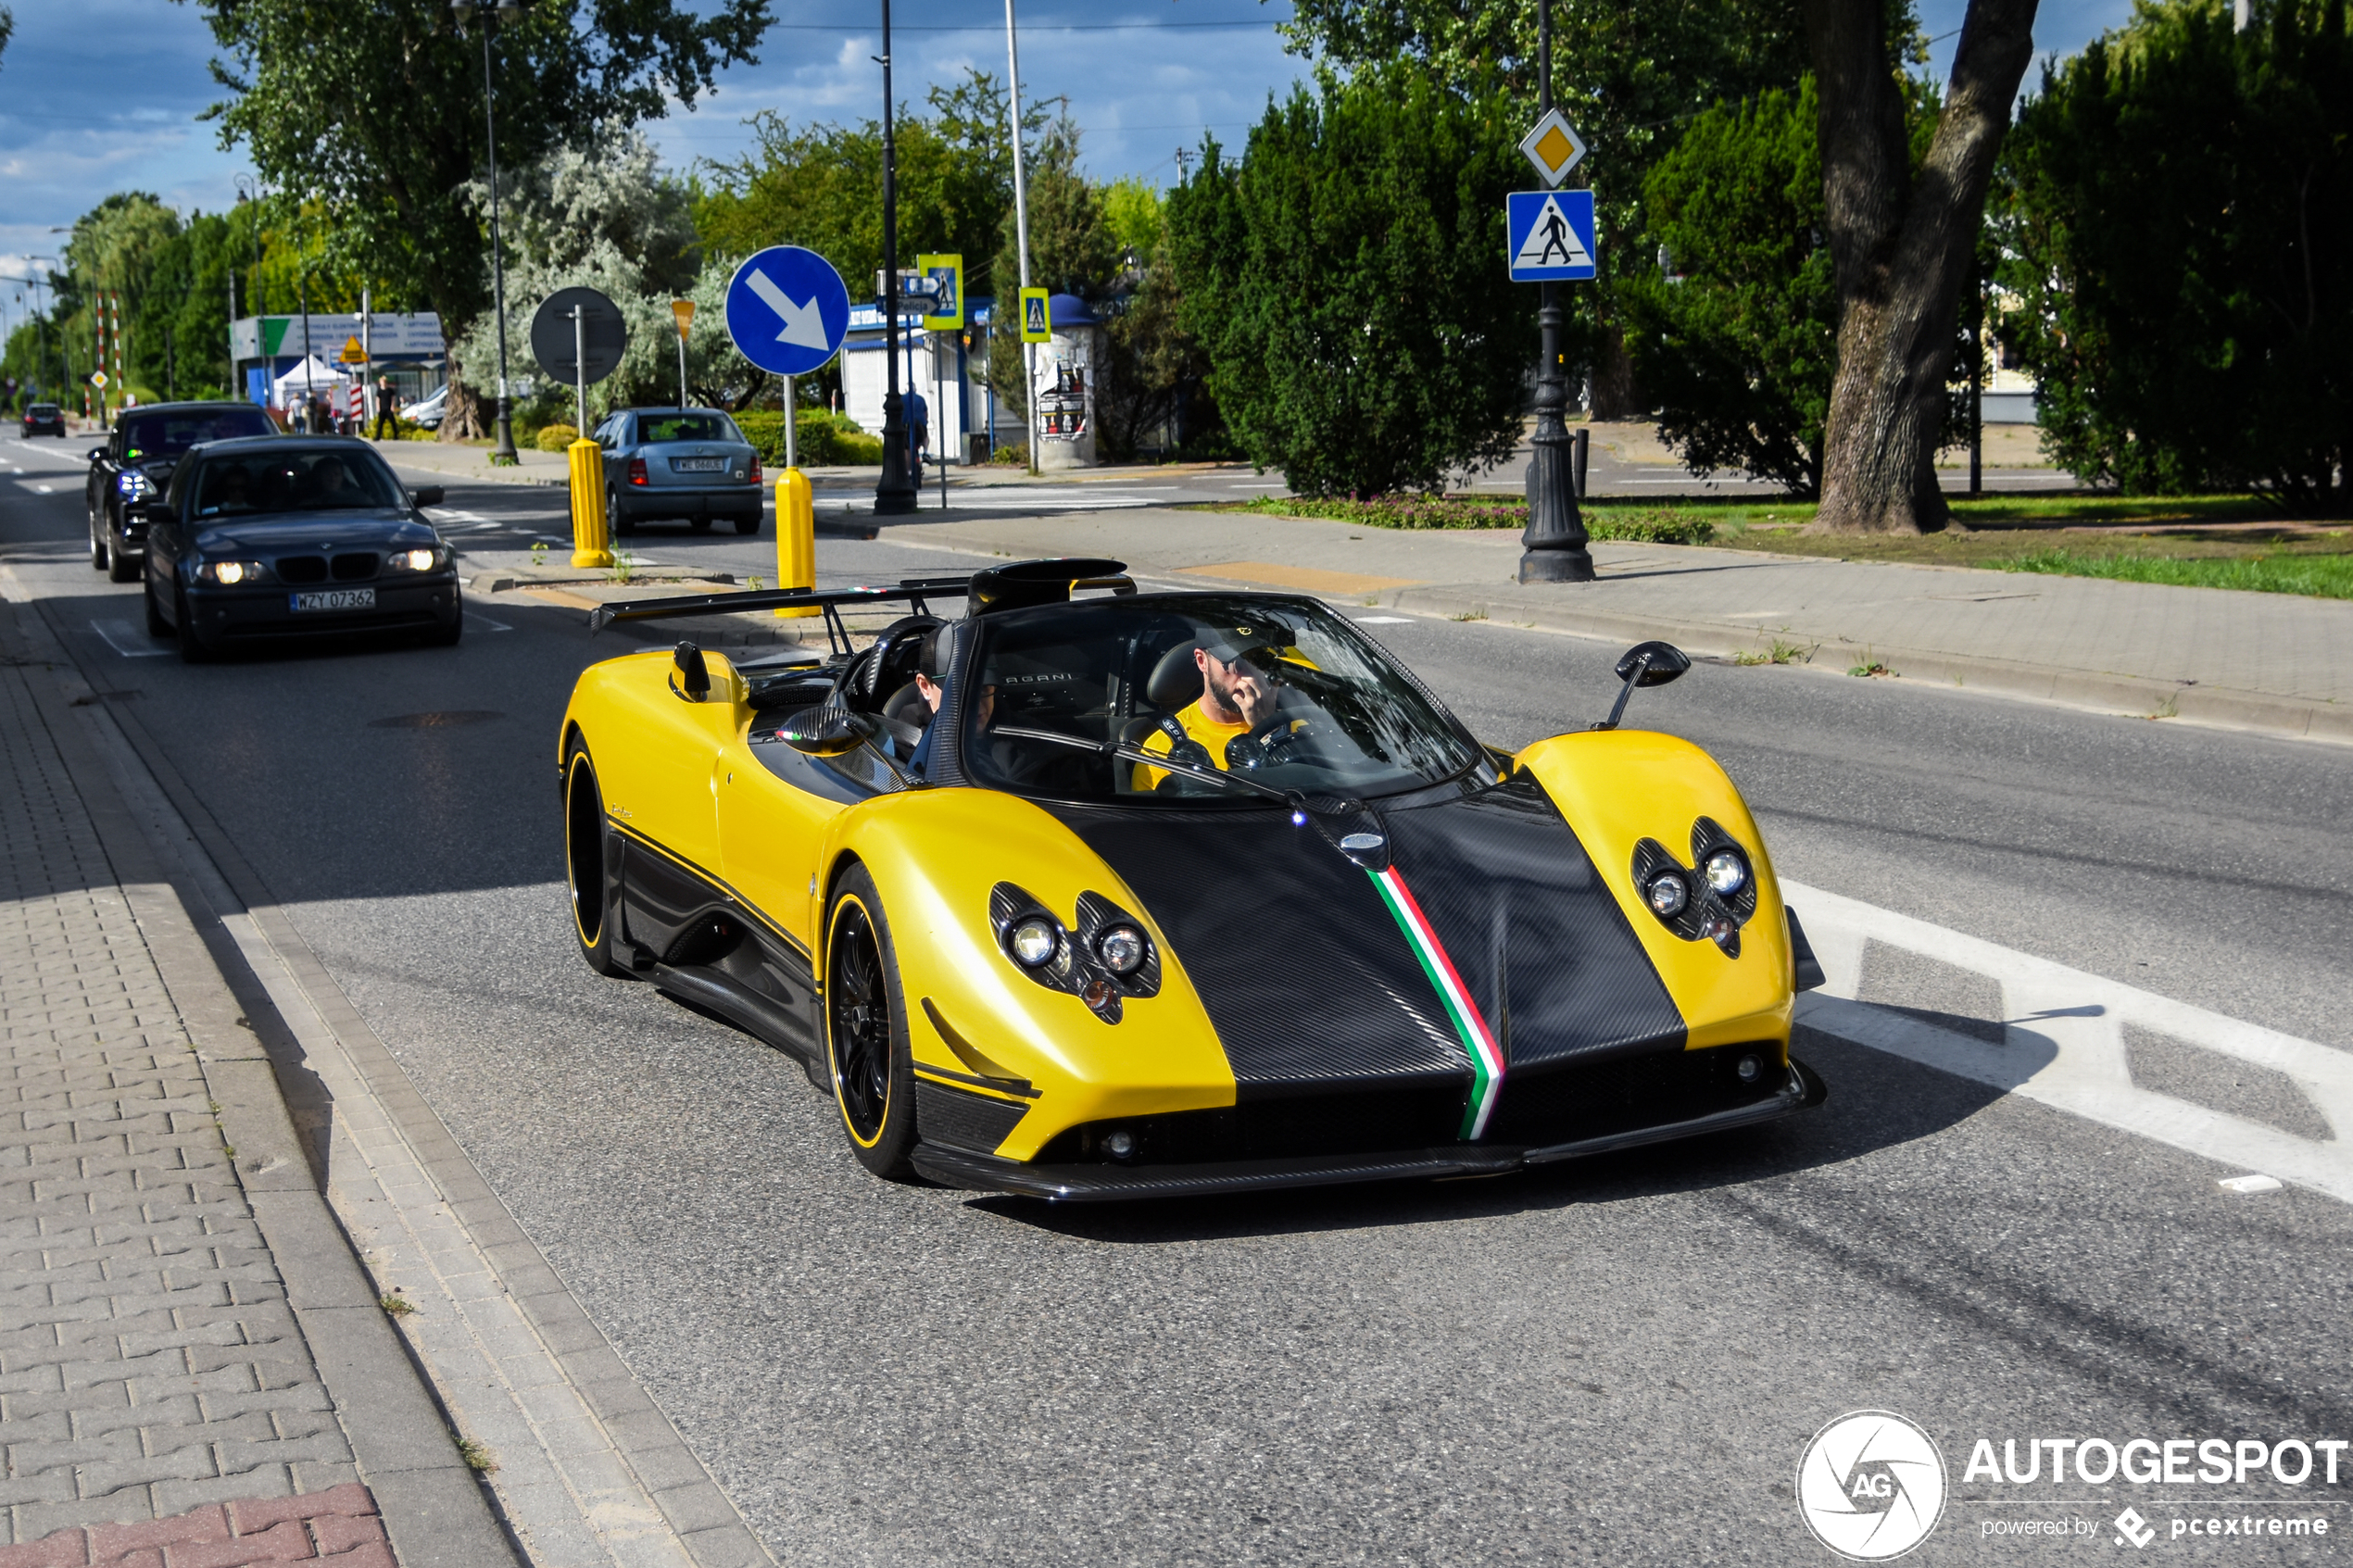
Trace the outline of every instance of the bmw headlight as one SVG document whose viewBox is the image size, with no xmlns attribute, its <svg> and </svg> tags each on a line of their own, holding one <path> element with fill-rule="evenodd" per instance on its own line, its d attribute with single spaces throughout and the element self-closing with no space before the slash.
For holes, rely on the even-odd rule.
<svg viewBox="0 0 2353 1568">
<path fill-rule="evenodd" d="M 200 581 L 229 586 L 247 584 L 264 581 L 269 577 L 268 567 L 258 561 L 227 560 L 223 561 L 207 561 L 198 566 L 195 574 Z"/>
<path fill-rule="evenodd" d="M 1749 874 L 1744 859 L 1738 851 L 1729 847 L 1721 847 L 1709 854 L 1705 863 L 1704 873 L 1710 888 L 1720 897 L 1730 898 L 1747 884 Z"/>
<path fill-rule="evenodd" d="M 423 571 L 434 570 L 446 564 L 446 555 L 440 548 L 420 547 L 391 552 L 386 558 L 386 568 L 396 571 Z"/>
</svg>

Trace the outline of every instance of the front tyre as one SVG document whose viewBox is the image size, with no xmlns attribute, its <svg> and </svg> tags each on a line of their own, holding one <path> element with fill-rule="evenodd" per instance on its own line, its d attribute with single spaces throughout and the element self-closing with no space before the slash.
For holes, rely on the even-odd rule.
<svg viewBox="0 0 2353 1568">
<path fill-rule="evenodd" d="M 610 854 L 604 811 L 594 769 L 585 746 L 575 743 L 567 757 L 564 784 L 565 863 L 576 941 L 584 960 L 599 975 L 615 976 L 625 972 L 616 956 L 619 941 L 609 872 Z"/>
<path fill-rule="evenodd" d="M 856 1157 L 871 1173 L 893 1181 L 913 1179 L 909 1158 L 916 1139 L 912 1051 L 892 940 L 877 889 L 862 866 L 846 872 L 830 901 L 825 928 L 825 1027 L 828 1073 L 837 1107 Z"/>
</svg>

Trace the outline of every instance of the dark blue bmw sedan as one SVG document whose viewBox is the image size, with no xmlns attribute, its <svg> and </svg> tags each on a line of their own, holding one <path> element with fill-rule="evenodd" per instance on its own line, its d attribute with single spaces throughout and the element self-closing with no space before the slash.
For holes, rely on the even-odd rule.
<svg viewBox="0 0 2353 1568">
<path fill-rule="evenodd" d="M 195 448 L 173 470 L 166 496 L 147 506 L 145 590 L 146 628 L 156 637 L 176 637 L 183 659 L 198 662 L 233 646 L 324 634 L 413 633 L 436 645 L 455 645 L 462 631 L 462 603 L 453 552 L 416 508 L 441 502 L 438 486 L 409 493 L 369 445 L 354 439 L 265 437 L 209 443 Z"/>
</svg>

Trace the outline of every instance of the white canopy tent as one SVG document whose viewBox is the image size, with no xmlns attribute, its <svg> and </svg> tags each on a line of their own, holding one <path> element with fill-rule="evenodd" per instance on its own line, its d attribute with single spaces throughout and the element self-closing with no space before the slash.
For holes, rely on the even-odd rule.
<svg viewBox="0 0 2353 1568">
<path fill-rule="evenodd" d="M 306 361 L 298 362 L 272 383 L 271 405 L 281 409 L 290 409 L 300 406 L 310 391 L 332 395 L 348 380 L 315 354 Z"/>
</svg>

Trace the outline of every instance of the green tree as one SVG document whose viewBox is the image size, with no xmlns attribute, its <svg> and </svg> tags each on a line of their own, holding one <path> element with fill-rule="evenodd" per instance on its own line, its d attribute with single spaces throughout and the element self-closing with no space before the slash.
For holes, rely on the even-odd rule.
<svg viewBox="0 0 2353 1568">
<path fill-rule="evenodd" d="M 706 166 L 710 185 L 694 212 L 700 237 L 711 250 L 743 257 L 777 243 L 801 245 L 824 255 L 842 274 L 854 298 L 866 296 L 884 259 L 881 218 L 882 129 L 878 119 L 849 124 L 812 124 L 799 128 L 772 110 L 753 117 L 754 148 L 739 159 Z M 1013 195 L 1002 87 L 986 72 L 969 71 L 962 83 L 929 90 L 929 116 L 898 115 L 894 120 L 900 265 L 911 266 L 917 253 L 957 253 L 965 257 L 967 292 L 980 297 L 996 292 L 989 262 Z M 1031 130 L 1042 128 L 1043 117 L 1032 114 Z"/>
<path fill-rule="evenodd" d="M 2207 0 L 2149 0 L 2129 24 L 2053 72 L 2021 116 L 2007 158 L 2013 194 L 2003 229 L 2011 257 L 2001 276 L 2020 306 L 2002 331 L 2040 381 L 2045 446 L 2071 471 L 2144 494 L 2255 486 L 2300 509 L 2346 509 L 2345 467 L 2353 457 L 2353 73 L 2344 6 L 2306 0 L 2258 4 L 2251 27 L 2234 34 L 2228 8 Z"/>
<path fill-rule="evenodd" d="M 1101 316 L 1109 313 L 1113 288 L 1120 270 L 1120 243 L 1107 223 L 1103 189 L 1079 169 L 1080 131 L 1065 113 L 1046 124 L 1030 146 L 1026 171 L 1030 285 L 1086 299 Z M 1011 331 L 1000 353 L 991 350 L 988 381 L 1001 401 L 1015 407 L 1027 407 L 1026 361 Z M 1009 205 L 1001 216 L 999 241 L 988 275 L 1005 281 L 997 296 L 1012 299 L 1021 275 L 1016 219 Z M 1111 451 L 1120 451 L 1115 440 L 1106 443 Z M 1009 311 L 1000 319 L 1011 323 L 1014 319 Z"/>
<path fill-rule="evenodd" d="M 1822 437 L 1836 356 L 1837 300 L 1830 257 L 1821 243 L 1824 219 L 1813 83 L 1808 77 L 1796 94 L 1769 90 L 1744 106 L 1721 105 L 1696 119 L 1644 183 L 1649 235 L 1665 246 L 1674 275 L 1649 270 L 1628 276 L 1618 287 L 1635 374 L 1659 411 L 1661 436 L 1696 474 L 1728 468 L 1778 482 L 1795 495 L 1813 495 L 1819 484 Z"/>
<path fill-rule="evenodd" d="M 1768 88 L 1793 88 L 1806 65 L 1800 0 L 1679 0 L 1675 5 L 1629 5 L 1620 0 L 1554 0 L 1554 96 L 1592 149 L 1574 181 L 1591 179 L 1597 195 L 1599 285 L 1567 290 L 1570 353 L 1592 366 L 1594 411 L 1604 418 L 1633 418 L 1648 411 L 1620 344 L 1623 327 L 1616 286 L 1650 270 L 1656 241 L 1647 240 L 1642 194 L 1648 172 L 1694 119 L 1720 100 L 1741 101 Z M 1507 147 L 1532 123 L 1538 99 L 1536 9 L 1528 0 L 1298 0 L 1283 30 L 1294 51 L 1351 69 L 1405 57 L 1465 92 L 1500 91 L 1509 98 Z"/>
<path fill-rule="evenodd" d="M 487 304 L 484 225 L 459 192 L 487 169 L 481 36 L 453 30 L 447 0 L 375 0 L 364 5 L 319 5 L 316 0 L 196 0 L 227 59 L 214 61 L 215 77 L 231 95 L 208 112 L 221 122 L 224 144 L 245 142 L 262 178 L 301 200 L 319 202 L 333 222 L 325 236 L 336 254 L 376 282 L 431 304 L 454 345 Z M 719 0 L 705 7 L 671 0 L 593 0 L 580 6 L 535 6 L 497 31 L 494 74 L 500 162 L 521 168 L 610 122 L 626 125 L 662 116 L 671 98 L 690 107 L 724 65 L 754 62 L 753 51 L 770 19 L 768 0 Z M 477 433 L 480 423 L 467 363 L 454 356 L 445 438 Z"/>
<path fill-rule="evenodd" d="M 1499 94 L 1473 96 L 1413 66 L 1361 69 L 1344 82 L 1329 76 L 1267 110 L 1237 167 L 1208 143 L 1199 169 L 1170 199 L 1170 230 L 1185 325 L 1208 347 L 1211 389 L 1236 441 L 1255 464 L 1281 470 L 1292 488 L 1313 495 L 1437 487 L 1451 470 L 1502 460 L 1516 445 L 1534 342 L 1533 309 L 1502 267 L 1504 196 L 1516 182 L 1512 109 Z"/>
</svg>

